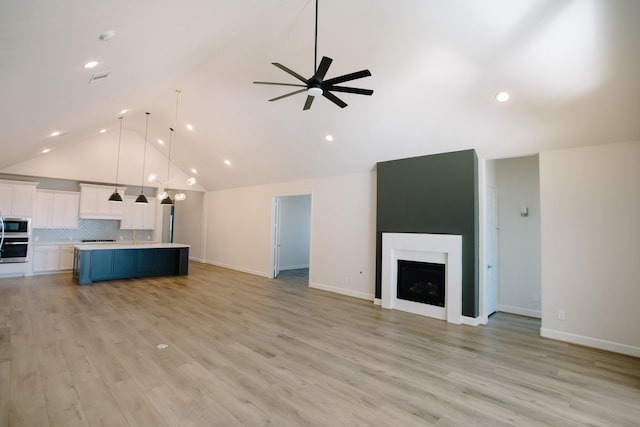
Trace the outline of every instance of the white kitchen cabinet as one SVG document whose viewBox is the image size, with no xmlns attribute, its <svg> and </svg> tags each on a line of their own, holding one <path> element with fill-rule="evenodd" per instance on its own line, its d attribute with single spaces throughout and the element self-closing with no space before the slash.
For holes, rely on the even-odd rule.
<svg viewBox="0 0 640 427">
<path fill-rule="evenodd" d="M 69 270 L 73 269 L 73 260 L 74 250 L 73 245 L 37 245 L 34 250 L 33 267 L 34 273 L 53 272 Z"/>
<path fill-rule="evenodd" d="M 151 230 L 155 229 L 155 218 L 157 203 L 156 197 L 148 197 L 148 204 L 141 204 L 135 203 L 136 197 L 130 196 L 125 196 L 123 200 L 123 206 L 124 210 L 122 219 L 120 225 L 120 229 L 147 230 Z"/>
<path fill-rule="evenodd" d="M 59 270 L 73 270 L 74 245 L 60 245 L 59 266 Z"/>
<path fill-rule="evenodd" d="M 34 272 L 57 271 L 59 267 L 59 261 L 60 245 L 42 245 L 35 247 L 34 252 L 33 266 Z"/>
<path fill-rule="evenodd" d="M 32 224 L 33 228 L 51 228 L 55 229 L 78 228 L 78 218 L 80 199 L 80 194 L 76 192 L 45 190 L 36 190 L 36 199 L 34 215 Z"/>
<path fill-rule="evenodd" d="M 114 187 L 101 186 L 81 183 L 79 218 L 84 219 L 109 219 L 122 220 L 124 209 L 122 202 L 111 202 L 108 200 L 110 196 L 114 191 Z M 118 187 L 119 194 L 123 195 L 126 189 L 123 187 Z"/>
<path fill-rule="evenodd" d="M 35 200 L 35 190 L 38 183 L 34 182 L 10 181 L 0 181 L 0 215 L 4 217 L 30 217 L 33 215 Z"/>
</svg>

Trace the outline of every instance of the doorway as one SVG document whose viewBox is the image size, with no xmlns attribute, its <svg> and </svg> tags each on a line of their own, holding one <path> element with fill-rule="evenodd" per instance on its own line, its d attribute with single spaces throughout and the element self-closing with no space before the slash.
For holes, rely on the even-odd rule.
<svg viewBox="0 0 640 427">
<path fill-rule="evenodd" d="M 492 316 L 498 309 L 498 222 L 497 218 L 498 212 L 498 192 L 496 186 L 492 185 L 487 185 L 487 204 L 486 227 L 486 255 L 487 269 L 485 279 L 486 292 L 485 295 L 485 309 L 487 316 Z"/>
<path fill-rule="evenodd" d="M 311 221 L 311 194 L 304 195 L 284 196 L 275 197 L 273 203 L 273 211 L 272 234 L 273 238 L 272 251 L 272 278 L 278 278 L 281 272 L 286 272 L 287 276 L 293 275 L 299 278 L 305 274 L 307 278 L 306 282 L 308 286 L 308 274 L 310 263 Z"/>
<path fill-rule="evenodd" d="M 489 315 L 496 311 L 541 318 L 541 304 L 540 300 L 541 288 L 541 251 L 539 165 L 538 155 L 527 156 L 487 161 L 486 172 L 485 248 L 485 272 L 484 291 L 485 315 Z M 497 284 L 496 295 L 491 290 L 493 279 Z M 491 306 L 497 301 L 497 307 Z"/>
</svg>

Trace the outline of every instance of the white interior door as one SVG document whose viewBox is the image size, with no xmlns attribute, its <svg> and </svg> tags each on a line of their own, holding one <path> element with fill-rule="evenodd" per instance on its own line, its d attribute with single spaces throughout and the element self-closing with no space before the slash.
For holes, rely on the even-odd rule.
<svg viewBox="0 0 640 427">
<path fill-rule="evenodd" d="M 487 265 L 485 302 L 487 316 L 496 312 L 498 308 L 498 249 L 498 221 L 497 214 L 498 210 L 497 187 L 490 185 L 487 188 L 487 210 L 486 237 L 487 235 L 486 255 Z"/>
<path fill-rule="evenodd" d="M 273 233 L 272 231 L 273 239 L 273 278 L 278 278 L 280 271 L 280 208 L 281 202 L 279 197 L 274 198 L 273 215 Z"/>
</svg>

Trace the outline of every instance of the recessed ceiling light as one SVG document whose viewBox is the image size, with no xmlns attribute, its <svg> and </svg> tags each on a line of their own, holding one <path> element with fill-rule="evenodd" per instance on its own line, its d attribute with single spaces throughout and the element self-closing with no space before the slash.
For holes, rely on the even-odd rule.
<svg viewBox="0 0 640 427">
<path fill-rule="evenodd" d="M 90 61 L 86 63 L 85 63 L 83 67 L 86 69 L 96 68 L 95 67 L 100 63 L 97 61 Z"/>
<path fill-rule="evenodd" d="M 187 185 L 191 186 L 196 184 L 196 182 L 197 182 L 195 177 L 192 177 L 188 178 L 186 182 L 187 184 Z"/>
<path fill-rule="evenodd" d="M 496 99 L 497 101 L 502 103 L 507 102 L 510 98 L 510 96 L 508 92 L 501 92 L 496 95 Z"/>
<path fill-rule="evenodd" d="M 229 160 L 224 160 L 225 165 L 230 166 L 231 166 L 231 161 Z"/>
<path fill-rule="evenodd" d="M 124 109 L 120 111 L 119 114 L 122 115 L 126 114 L 128 111 L 128 109 Z"/>
<path fill-rule="evenodd" d="M 43 154 L 44 154 L 48 153 L 52 150 L 48 148 L 46 149 L 44 149 L 40 152 Z"/>
<path fill-rule="evenodd" d="M 164 141 L 161 139 L 159 139 L 157 140 L 159 144 L 164 145 Z"/>
<path fill-rule="evenodd" d="M 197 170 L 195 168 L 191 168 L 191 172 L 195 174 L 197 174 Z"/>
<path fill-rule="evenodd" d="M 333 136 L 329 134 L 325 136 L 326 141 L 331 142 L 335 141 L 334 140 Z"/>
<path fill-rule="evenodd" d="M 193 131 L 194 129 L 192 125 L 190 124 L 186 124 L 187 129 L 190 129 L 188 130 Z"/>
<path fill-rule="evenodd" d="M 59 131 L 55 131 L 51 133 L 50 136 L 55 137 L 60 135 L 62 133 Z"/>
<path fill-rule="evenodd" d="M 102 129 L 98 132 L 101 134 L 105 133 L 106 131 L 107 133 L 107 129 Z"/>
<path fill-rule="evenodd" d="M 147 181 L 150 183 L 152 183 L 156 181 L 158 177 L 157 174 L 152 172 L 147 177 Z"/>
</svg>

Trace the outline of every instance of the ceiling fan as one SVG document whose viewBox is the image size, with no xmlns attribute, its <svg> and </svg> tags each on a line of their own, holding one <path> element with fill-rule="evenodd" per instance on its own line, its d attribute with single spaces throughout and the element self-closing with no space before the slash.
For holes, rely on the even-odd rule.
<svg viewBox="0 0 640 427">
<path fill-rule="evenodd" d="M 303 92 L 307 92 L 307 98 L 302 110 L 309 110 L 316 96 L 323 96 L 342 108 L 346 107 L 347 104 L 331 92 L 355 93 L 353 94 L 369 95 L 373 95 L 373 90 L 341 86 L 336 86 L 342 83 L 362 78 L 371 76 L 370 70 L 363 70 L 356 72 L 343 75 L 325 80 L 327 72 L 333 60 L 329 57 L 323 56 L 319 66 L 317 66 L 318 13 L 318 0 L 316 0 L 315 21 L 314 75 L 307 79 L 282 64 L 274 62 L 272 64 L 299 80 L 304 84 L 281 83 L 254 81 L 255 84 L 302 87 L 300 89 L 268 100 L 274 101 L 288 97 Z"/>
</svg>

